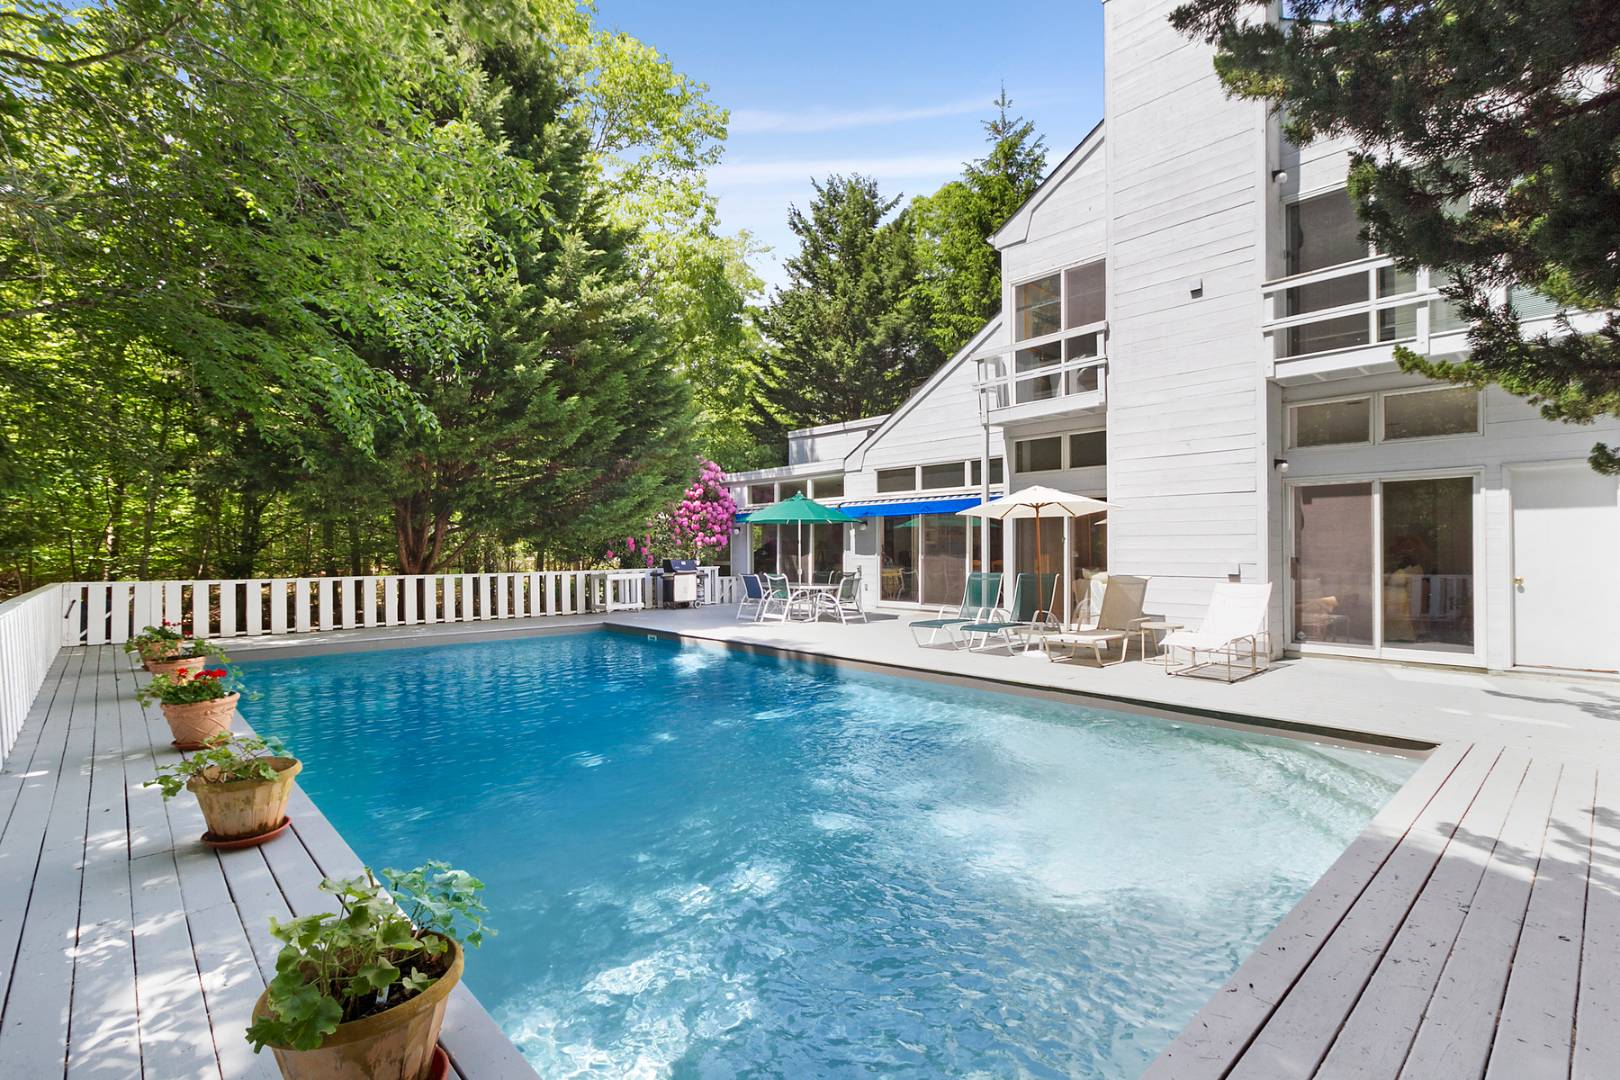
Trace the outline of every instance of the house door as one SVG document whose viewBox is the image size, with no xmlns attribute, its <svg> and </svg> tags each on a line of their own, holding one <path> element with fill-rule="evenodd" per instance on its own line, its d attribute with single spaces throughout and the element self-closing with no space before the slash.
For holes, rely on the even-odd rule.
<svg viewBox="0 0 1620 1080">
<path fill-rule="evenodd" d="M 1546 467 L 1514 467 L 1509 475 L 1513 510 L 1513 569 L 1515 661 L 1518 665 L 1606 671 L 1620 670 L 1620 565 L 1615 556 L 1620 550 L 1620 495 L 1615 478 L 1596 474 L 1582 461 Z"/>
</svg>

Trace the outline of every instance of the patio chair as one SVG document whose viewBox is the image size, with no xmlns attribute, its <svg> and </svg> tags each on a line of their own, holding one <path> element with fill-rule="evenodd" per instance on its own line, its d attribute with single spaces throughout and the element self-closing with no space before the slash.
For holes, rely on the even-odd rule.
<svg viewBox="0 0 1620 1080">
<path fill-rule="evenodd" d="M 1135 625 L 1142 617 L 1142 610 L 1148 578 L 1113 575 L 1106 580 L 1095 628 L 1047 635 L 1048 660 L 1055 660 L 1050 648 L 1055 644 L 1066 646 L 1068 659 L 1076 659 L 1080 649 L 1090 648 L 1098 666 L 1105 666 L 1102 653 L 1105 648 L 1117 641 L 1121 647 L 1120 663 L 1127 659 L 1130 636 L 1135 630 Z"/>
<path fill-rule="evenodd" d="M 1160 644 L 1167 653 L 1166 674 L 1223 678 L 1229 683 L 1251 676 L 1270 664 L 1270 646 L 1267 625 L 1271 584 L 1220 582 L 1215 585 L 1206 616 L 1198 629 L 1172 631 Z M 1177 649 L 1190 653 L 1188 665 L 1177 669 L 1174 661 Z"/>
<path fill-rule="evenodd" d="M 1020 643 L 1014 634 L 1024 634 L 1023 647 L 1026 652 L 1034 634 L 1059 629 L 1059 624 L 1050 608 L 1061 581 L 1061 575 L 1056 573 L 1041 574 L 1019 573 L 1015 579 L 1011 601 L 1007 609 L 998 608 L 986 619 L 961 625 L 956 631 L 970 642 L 970 649 L 980 651 L 1004 645 L 1011 651 L 1016 651 Z M 974 647 L 970 640 L 977 635 L 981 642 Z"/>
<path fill-rule="evenodd" d="M 760 621 L 766 597 L 759 574 L 742 575 L 743 595 L 739 602 L 736 617 L 737 621 Z"/>
<path fill-rule="evenodd" d="M 792 592 L 788 577 L 782 574 L 764 574 L 764 596 L 760 610 L 759 621 L 773 621 L 772 610 L 778 611 L 773 620 L 787 622 L 793 603 Z"/>
<path fill-rule="evenodd" d="M 996 609 L 1001 589 L 1002 573 L 969 572 L 964 588 L 963 597 L 957 608 L 941 607 L 934 618 L 912 622 L 909 628 L 918 647 L 931 647 L 936 643 L 939 633 L 944 632 L 951 646 L 956 647 L 962 642 L 955 634 L 955 628 L 990 617 Z M 922 640 L 921 633 L 928 631 L 928 641 Z"/>
<path fill-rule="evenodd" d="M 852 621 L 866 622 L 867 618 L 861 603 L 860 590 L 860 579 L 858 574 L 846 574 L 839 581 L 836 593 L 822 597 L 822 604 L 824 609 L 838 618 L 840 622 L 846 624 Z"/>
</svg>

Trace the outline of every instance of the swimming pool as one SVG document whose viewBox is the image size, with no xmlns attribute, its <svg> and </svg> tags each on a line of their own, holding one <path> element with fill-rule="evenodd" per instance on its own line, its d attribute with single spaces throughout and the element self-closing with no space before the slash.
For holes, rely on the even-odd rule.
<svg viewBox="0 0 1620 1080">
<path fill-rule="evenodd" d="M 263 696 L 244 710 L 259 732 L 281 735 L 306 763 L 300 782 L 368 864 L 405 867 L 441 857 L 484 878 L 496 937 L 468 957 L 467 982 L 543 1076 L 1136 1076 L 1416 768 L 1407 758 L 606 632 L 593 633 L 245 663 L 243 676 Z"/>
</svg>

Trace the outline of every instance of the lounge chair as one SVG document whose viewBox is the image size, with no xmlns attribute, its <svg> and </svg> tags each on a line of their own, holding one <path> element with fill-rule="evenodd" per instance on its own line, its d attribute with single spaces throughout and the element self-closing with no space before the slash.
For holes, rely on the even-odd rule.
<svg viewBox="0 0 1620 1080">
<path fill-rule="evenodd" d="M 743 595 L 738 605 L 736 617 L 737 621 L 760 621 L 765 599 L 765 592 L 760 580 L 760 576 L 755 574 L 742 575 Z"/>
<path fill-rule="evenodd" d="M 979 651 L 1004 645 L 1011 651 L 1016 651 L 1021 644 L 1026 652 L 1035 633 L 1059 629 L 1059 624 L 1050 606 L 1056 595 L 1061 581 L 1061 575 L 1055 573 L 1043 574 L 1021 573 L 1016 576 L 1009 608 L 997 608 L 988 619 L 963 624 L 955 631 L 970 641 L 975 636 L 980 638 L 980 644 L 968 647 Z M 1020 643 L 1014 634 L 1024 634 L 1024 640 Z"/>
<path fill-rule="evenodd" d="M 848 574 L 839 579 L 837 591 L 822 598 L 822 609 L 837 617 L 842 624 L 854 621 L 867 622 L 867 617 L 861 604 L 860 589 L 860 579 L 858 574 Z"/>
<path fill-rule="evenodd" d="M 1229 683 L 1256 674 L 1270 663 L 1270 644 L 1267 626 L 1271 584 L 1222 582 L 1215 585 L 1206 616 L 1198 629 L 1172 631 L 1160 644 L 1167 655 L 1166 674 L 1220 677 Z M 1175 668 L 1176 649 L 1190 653 L 1189 664 Z"/>
<path fill-rule="evenodd" d="M 1135 630 L 1134 624 L 1142 618 L 1142 610 L 1148 579 L 1121 575 L 1110 575 L 1105 585 L 1096 626 L 1090 629 L 1046 635 L 1048 659 L 1055 659 L 1051 651 L 1054 644 L 1067 647 L 1067 659 L 1076 659 L 1078 650 L 1090 647 L 1098 666 L 1104 666 L 1103 650 L 1115 642 L 1121 645 L 1120 663 L 1127 659 L 1130 636 Z"/>
<path fill-rule="evenodd" d="M 943 631 L 952 647 L 960 646 L 960 639 L 955 636 L 955 628 L 992 616 L 999 599 L 1003 574 L 999 573 L 970 572 L 965 585 L 962 600 L 956 609 L 941 607 L 936 617 L 911 623 L 910 628 L 916 643 L 920 648 L 934 645 Z M 924 641 L 921 636 L 923 631 L 928 631 L 928 640 Z"/>
</svg>

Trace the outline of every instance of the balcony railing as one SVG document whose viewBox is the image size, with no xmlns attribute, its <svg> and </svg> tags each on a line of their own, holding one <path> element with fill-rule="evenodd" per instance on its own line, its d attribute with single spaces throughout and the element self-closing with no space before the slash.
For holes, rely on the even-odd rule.
<svg viewBox="0 0 1620 1080">
<path fill-rule="evenodd" d="M 1021 343 L 978 358 L 978 388 L 986 393 L 987 407 L 993 410 L 1034 403 L 1101 393 L 1106 382 L 1106 324 L 1096 324 L 1064 331 Z"/>
<path fill-rule="evenodd" d="M 1444 280 L 1423 268 L 1414 273 L 1398 269 L 1388 255 L 1268 281 L 1261 287 L 1266 307 L 1263 331 L 1272 342 L 1274 360 L 1286 360 L 1383 344 L 1413 343 L 1417 352 L 1428 352 L 1431 336 L 1465 330 L 1467 325 L 1439 289 Z"/>
</svg>

